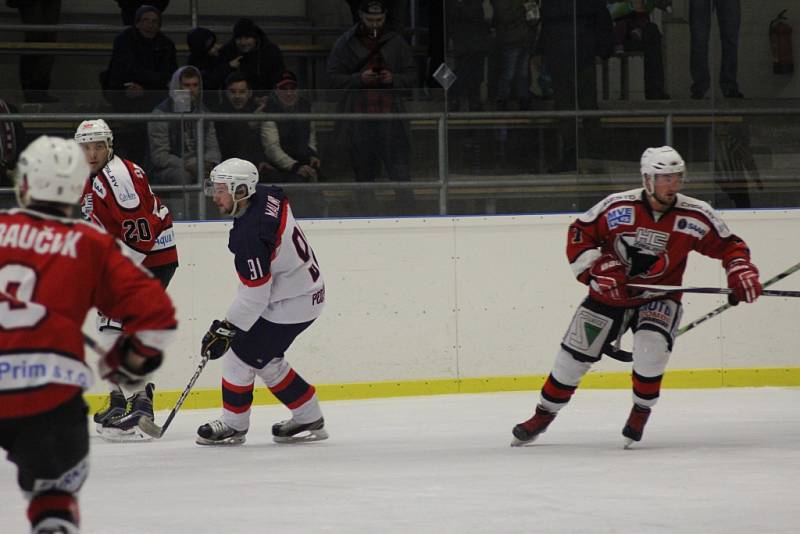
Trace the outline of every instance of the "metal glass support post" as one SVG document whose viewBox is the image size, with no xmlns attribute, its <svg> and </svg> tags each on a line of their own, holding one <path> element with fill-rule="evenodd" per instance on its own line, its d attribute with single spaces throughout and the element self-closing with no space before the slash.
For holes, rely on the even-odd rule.
<svg viewBox="0 0 800 534">
<path fill-rule="evenodd" d="M 447 205 L 449 174 L 448 170 L 447 119 L 447 112 L 441 113 L 437 121 L 438 160 L 438 166 L 440 187 L 439 196 L 439 215 L 447 215 Z"/>
<path fill-rule="evenodd" d="M 666 114 L 664 122 L 664 126 L 665 144 L 669 146 L 673 146 L 673 114 Z"/>
<path fill-rule="evenodd" d="M 191 27 L 195 29 L 198 25 L 198 0 L 190 0 L 190 7 Z"/>
<path fill-rule="evenodd" d="M 197 178 L 200 188 L 198 203 L 198 219 L 204 219 L 206 214 L 206 205 L 203 185 L 205 174 L 205 156 L 204 133 L 205 128 L 204 117 L 197 118 L 196 134 L 197 134 L 196 142 L 197 166 Z M 188 214 L 189 199 L 190 191 L 184 191 L 184 200 L 187 212 Z"/>
</svg>

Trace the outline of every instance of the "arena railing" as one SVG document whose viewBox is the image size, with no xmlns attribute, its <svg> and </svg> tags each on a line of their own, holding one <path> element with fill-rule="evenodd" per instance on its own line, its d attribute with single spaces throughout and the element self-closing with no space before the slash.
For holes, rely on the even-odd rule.
<svg viewBox="0 0 800 534">
<path fill-rule="evenodd" d="M 196 123 L 197 133 L 197 172 L 194 183 L 175 185 L 154 185 L 153 189 L 157 192 L 181 195 L 187 213 L 192 213 L 201 219 L 207 218 L 207 201 L 204 197 L 202 183 L 209 170 L 205 168 L 204 130 L 207 122 L 240 121 L 383 121 L 388 120 L 427 121 L 435 125 L 436 145 L 436 178 L 428 180 L 413 180 L 409 182 L 379 182 L 331 181 L 312 183 L 276 183 L 289 191 L 336 191 L 340 192 L 426 189 L 435 191 L 437 210 L 426 215 L 451 215 L 448 204 L 451 192 L 477 188 L 507 188 L 527 191 L 545 196 L 552 193 L 595 196 L 609 186 L 608 176 L 580 175 L 580 186 L 574 180 L 577 173 L 565 174 L 531 173 L 519 178 L 477 177 L 468 180 L 452 178 L 449 170 L 448 125 L 457 121 L 492 121 L 497 124 L 523 119 L 539 120 L 544 119 L 559 120 L 628 118 L 633 119 L 660 119 L 664 144 L 673 144 L 676 119 L 703 116 L 714 118 L 733 116 L 775 116 L 800 115 L 800 109 L 774 108 L 694 109 L 662 109 L 561 111 L 454 112 L 443 111 L 400 113 L 256 113 L 243 115 L 239 113 L 175 113 L 154 115 L 149 113 L 91 113 L 92 118 L 102 118 L 108 121 L 143 122 L 173 122 Z M 70 122 L 76 125 L 87 117 L 86 113 L 10 113 L 2 116 L 2 121 L 17 122 Z M 799 170 L 782 175 L 767 177 L 778 185 L 775 194 L 781 194 L 781 188 L 795 192 L 800 184 Z M 12 187 L 0 188 L 0 195 L 14 194 Z M 638 183 L 634 174 L 632 184 Z"/>
</svg>

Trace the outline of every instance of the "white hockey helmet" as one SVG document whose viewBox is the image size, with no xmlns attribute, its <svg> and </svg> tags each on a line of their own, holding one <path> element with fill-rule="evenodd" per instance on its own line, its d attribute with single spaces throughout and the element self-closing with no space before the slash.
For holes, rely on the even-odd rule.
<svg viewBox="0 0 800 534">
<path fill-rule="evenodd" d="M 20 154 L 16 171 L 17 178 L 16 182 L 18 202 L 23 206 L 27 206 L 33 201 L 51 202 L 69 205 L 76 204 L 81 197 L 86 181 L 90 174 L 90 169 L 81 149 L 75 141 L 57 137 L 41 136 L 34 141 Z"/>
<path fill-rule="evenodd" d="M 214 184 L 225 184 L 228 191 L 234 200 L 233 206 L 230 215 L 234 215 L 238 211 L 240 202 L 252 196 L 255 192 L 259 177 L 258 170 L 254 164 L 246 160 L 238 158 L 230 158 L 217 165 L 211 170 L 209 179 L 206 184 L 205 191 L 207 196 L 214 196 Z"/>
<path fill-rule="evenodd" d="M 640 163 L 643 186 L 648 194 L 653 194 L 654 182 L 650 179 L 659 174 L 664 174 L 685 173 L 685 164 L 680 154 L 673 148 L 669 146 L 656 147 L 647 148 L 642 154 Z"/>
<path fill-rule="evenodd" d="M 102 119 L 92 119 L 81 122 L 76 131 L 74 137 L 75 141 L 80 144 L 99 141 L 105 141 L 110 149 L 113 145 L 113 133 L 107 123 Z"/>
</svg>

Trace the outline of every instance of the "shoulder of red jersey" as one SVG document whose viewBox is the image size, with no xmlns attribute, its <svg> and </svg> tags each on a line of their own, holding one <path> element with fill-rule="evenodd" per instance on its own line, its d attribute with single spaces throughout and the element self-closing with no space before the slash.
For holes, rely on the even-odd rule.
<svg viewBox="0 0 800 534">
<path fill-rule="evenodd" d="M 133 179 L 139 179 L 145 181 L 144 185 L 149 191 L 149 186 L 144 171 L 134 163 L 115 156 L 102 168 L 102 173 L 93 179 L 92 189 L 99 197 L 103 199 L 110 195 L 122 209 L 131 210 L 138 208 L 141 202 L 139 189 Z"/>
<path fill-rule="evenodd" d="M 577 220 L 582 223 L 592 223 L 605 212 L 614 206 L 621 203 L 632 203 L 641 202 L 643 189 L 639 188 L 609 195 L 595 205 L 587 211 L 579 216 Z"/>
<path fill-rule="evenodd" d="M 675 206 L 672 208 L 676 211 L 675 230 L 693 234 L 700 238 L 704 237 L 709 229 L 709 224 L 714 228 L 721 238 L 731 237 L 732 233 L 727 225 L 712 206 L 706 202 L 698 199 L 681 194 L 678 194 Z"/>
</svg>

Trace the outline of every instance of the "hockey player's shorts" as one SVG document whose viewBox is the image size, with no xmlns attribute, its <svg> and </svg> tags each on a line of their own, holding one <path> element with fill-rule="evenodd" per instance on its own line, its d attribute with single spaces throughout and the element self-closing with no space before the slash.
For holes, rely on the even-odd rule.
<svg viewBox="0 0 800 534">
<path fill-rule="evenodd" d="M 75 397 L 50 411 L 32 416 L 12 419 L 0 419 L 0 446 L 8 452 L 8 459 L 18 467 L 18 484 L 29 499 L 32 494 L 48 491 L 58 491 L 74 494 L 81 488 L 88 474 L 89 437 L 87 423 L 87 406 L 83 399 L 82 393 L 78 392 Z"/>
<path fill-rule="evenodd" d="M 571 323 L 560 345 L 577 360 L 587 362 L 595 362 L 601 359 L 604 347 L 614 342 L 630 328 L 634 333 L 639 330 L 651 330 L 662 333 L 667 340 L 669 352 L 671 351 L 682 313 L 681 303 L 669 299 L 652 301 L 634 308 L 612 307 L 587 297 L 575 312 Z"/>
<path fill-rule="evenodd" d="M 260 317 L 248 332 L 239 332 L 232 341 L 231 347 L 237 356 L 245 363 L 260 370 L 272 359 L 283 357 L 285 352 L 299 334 L 311 325 L 315 321 L 293 324 L 279 324 L 268 321 Z"/>
</svg>

